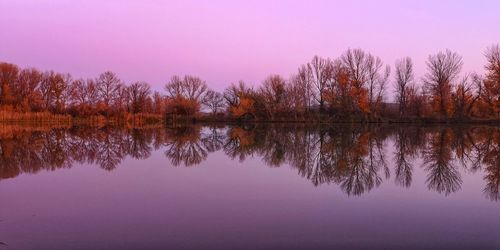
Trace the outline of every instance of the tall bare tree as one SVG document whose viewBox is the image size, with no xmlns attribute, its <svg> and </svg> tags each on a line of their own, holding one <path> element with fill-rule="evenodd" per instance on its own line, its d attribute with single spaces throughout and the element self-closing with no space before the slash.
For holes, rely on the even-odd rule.
<svg viewBox="0 0 500 250">
<path fill-rule="evenodd" d="M 169 82 L 165 86 L 165 90 L 167 91 L 167 95 L 172 98 L 177 97 L 182 97 L 189 100 L 193 101 L 200 102 L 203 95 L 207 90 L 208 88 L 204 80 L 194 76 L 186 75 L 183 79 L 178 76 L 173 76 Z"/>
<path fill-rule="evenodd" d="M 11 105 L 14 103 L 15 99 L 12 92 L 12 86 L 18 83 L 17 82 L 19 71 L 19 67 L 16 65 L 8 63 L 0 63 L 0 103 L 4 105 Z"/>
<path fill-rule="evenodd" d="M 97 90 L 97 85 L 94 79 L 77 79 L 72 82 L 71 87 L 71 103 L 73 111 L 80 115 L 92 115 L 97 113 L 96 106 L 99 100 L 99 94 Z"/>
<path fill-rule="evenodd" d="M 304 112 L 309 110 L 312 104 L 314 98 L 313 89 L 314 81 L 314 77 L 311 69 L 305 65 L 303 65 L 298 69 L 298 73 L 292 79 L 292 84 L 297 94 L 295 97 L 297 102 L 297 106 L 302 107 Z"/>
<path fill-rule="evenodd" d="M 271 114 L 273 116 L 280 112 L 284 112 L 286 108 L 286 82 L 284 78 L 278 75 L 272 75 L 265 79 L 259 90 L 259 94 L 262 96 L 264 104 L 266 108 Z"/>
<path fill-rule="evenodd" d="M 72 80 L 70 74 L 63 74 L 57 73 L 53 71 L 49 71 L 44 73 L 42 83 L 41 81 L 40 89 L 44 98 L 45 104 L 45 108 L 53 112 L 57 113 L 61 113 L 65 111 L 67 102 L 70 98 L 71 94 L 71 90 L 70 85 Z"/>
<path fill-rule="evenodd" d="M 399 113 L 400 117 L 405 117 L 407 111 L 410 91 L 409 90 L 410 86 L 413 84 L 414 78 L 413 63 L 411 57 L 404 57 L 404 58 L 396 60 L 395 67 L 395 83 L 396 97 L 399 107 Z"/>
<path fill-rule="evenodd" d="M 152 96 L 153 104 L 153 112 L 156 114 L 163 114 L 165 111 L 165 101 L 164 97 L 160 92 L 156 91 L 155 90 Z"/>
<path fill-rule="evenodd" d="M 315 89 L 315 93 L 314 97 L 320 106 L 320 111 L 324 111 L 324 96 L 325 90 L 328 84 L 332 79 L 333 75 L 332 74 L 333 69 L 331 60 L 327 58 L 322 58 L 316 55 L 308 65 L 310 72 L 312 72 L 313 80 L 313 85 Z"/>
<path fill-rule="evenodd" d="M 38 89 L 42 81 L 43 77 L 41 72 L 36 69 L 32 68 L 20 70 L 17 83 L 13 87 L 13 93 L 15 97 L 18 106 L 17 108 L 23 111 L 39 111 L 42 107 L 42 96 Z"/>
<path fill-rule="evenodd" d="M 381 59 L 372 55 L 373 54 L 368 53 L 366 57 L 367 77 L 367 83 L 369 104 L 371 111 L 377 115 L 380 111 L 381 105 L 384 100 L 385 91 L 387 82 L 390 75 L 390 66 L 386 64 L 385 69 L 383 63 Z"/>
<path fill-rule="evenodd" d="M 460 57 L 457 53 L 447 50 L 444 52 L 440 52 L 434 55 L 429 56 L 426 63 L 428 71 L 423 80 L 425 85 L 426 90 L 430 93 L 434 107 L 442 117 L 447 117 L 452 114 L 451 98 L 451 94 L 453 83 L 460 72 L 463 64 L 461 55 Z"/>
<path fill-rule="evenodd" d="M 367 80 L 367 75 L 368 69 L 366 61 L 367 54 L 363 50 L 359 49 L 355 49 L 353 50 L 349 49 L 341 56 L 341 60 L 346 68 L 349 70 L 351 80 L 355 86 L 362 87 L 364 86 Z"/>
<path fill-rule="evenodd" d="M 500 45 L 496 44 L 491 46 L 487 49 L 485 54 L 487 61 L 485 68 L 487 71 L 484 81 L 481 95 L 483 95 L 481 99 L 483 103 L 489 114 L 496 117 L 500 117 Z"/>
<path fill-rule="evenodd" d="M 239 81 L 238 84 L 232 84 L 224 90 L 223 96 L 229 108 L 232 106 L 236 106 L 240 104 L 240 102 L 241 98 L 246 96 L 247 97 L 253 95 L 254 90 L 250 87 L 243 81 Z"/>
<path fill-rule="evenodd" d="M 147 101 L 149 96 L 151 92 L 149 85 L 145 82 L 135 82 L 126 88 L 129 96 L 129 108 L 130 112 L 135 113 L 145 112 L 147 110 L 146 107 Z"/>
<path fill-rule="evenodd" d="M 222 94 L 212 90 L 208 90 L 205 94 L 202 100 L 203 105 L 204 105 L 209 109 L 211 110 L 212 114 L 216 114 L 224 108 L 224 99 L 222 95 Z"/>
<path fill-rule="evenodd" d="M 101 74 L 100 74 L 96 81 L 97 83 L 97 89 L 99 93 L 101 101 L 104 103 L 106 109 L 110 110 L 118 98 L 122 85 L 121 81 L 116 74 L 110 71 L 107 71 Z"/>
<path fill-rule="evenodd" d="M 356 112 L 369 113 L 370 111 L 370 101 L 367 84 L 369 76 L 369 66 L 367 62 L 368 54 L 360 49 L 353 49 L 355 50 L 348 49 L 340 58 L 345 69 L 347 69 L 348 75 L 348 80 L 351 96 L 357 104 L 355 110 Z"/>
</svg>

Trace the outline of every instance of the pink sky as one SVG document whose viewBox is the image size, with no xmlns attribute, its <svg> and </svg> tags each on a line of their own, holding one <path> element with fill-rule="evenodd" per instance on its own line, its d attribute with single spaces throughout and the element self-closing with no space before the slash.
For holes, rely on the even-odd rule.
<svg viewBox="0 0 500 250">
<path fill-rule="evenodd" d="M 221 90 L 232 82 L 244 80 L 258 85 L 268 74 L 277 73 L 287 77 L 316 54 L 326 57 L 337 57 L 348 48 L 361 48 L 378 56 L 392 66 L 397 58 L 404 56 L 412 56 L 419 77 L 425 72 L 425 60 L 428 55 L 448 48 L 462 55 L 464 60 L 464 72 L 475 71 L 482 73 L 484 63 L 483 52 L 487 46 L 500 42 L 500 1 L 268 1 L 170 1 L 94 0 L 78 1 L 46 0 L 0 0 L 0 60 L 15 63 L 21 66 L 33 66 L 44 70 L 49 69 L 70 73 L 76 77 L 93 77 L 106 70 L 113 70 L 126 82 L 144 80 L 148 82 L 156 89 L 160 89 L 172 75 L 193 74 L 205 79 L 212 88 Z"/>
</svg>

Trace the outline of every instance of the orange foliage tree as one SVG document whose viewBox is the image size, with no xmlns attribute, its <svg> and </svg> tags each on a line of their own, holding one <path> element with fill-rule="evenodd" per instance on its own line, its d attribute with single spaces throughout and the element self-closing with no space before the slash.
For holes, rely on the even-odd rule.
<svg viewBox="0 0 500 250">
<path fill-rule="evenodd" d="M 255 117 L 255 104 L 254 93 L 253 89 L 246 86 L 245 82 L 241 81 L 237 84 L 239 85 L 231 84 L 224 92 L 224 98 L 227 102 L 228 110 L 233 117 L 240 118 L 247 116 Z"/>
<path fill-rule="evenodd" d="M 453 107 L 451 102 L 452 84 L 460 72 L 463 64 L 461 56 L 447 49 L 445 52 L 439 52 L 438 54 L 429 56 L 427 63 L 427 67 L 428 73 L 425 75 L 424 82 L 426 89 L 431 96 L 432 106 L 435 111 L 438 112 L 441 117 L 449 117 L 453 112 Z"/>
<path fill-rule="evenodd" d="M 167 103 L 166 107 L 168 112 L 180 115 L 187 115 L 189 116 L 194 115 L 200 110 L 202 98 L 208 87 L 204 81 L 197 77 L 187 75 L 182 78 L 177 76 L 173 76 L 169 82 L 165 85 L 165 89 L 167 92 Z"/>
<path fill-rule="evenodd" d="M 481 104 L 485 111 L 488 116 L 495 117 L 500 117 L 500 46 L 497 44 L 488 48 L 485 54 L 487 59 L 487 65 L 485 66 L 487 73 L 482 86 L 480 100 L 481 100 Z"/>
</svg>

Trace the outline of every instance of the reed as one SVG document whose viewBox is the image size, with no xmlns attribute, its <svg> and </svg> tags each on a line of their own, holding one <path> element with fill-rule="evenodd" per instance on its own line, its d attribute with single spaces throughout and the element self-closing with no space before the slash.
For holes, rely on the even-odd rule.
<svg viewBox="0 0 500 250">
<path fill-rule="evenodd" d="M 164 119 L 163 115 L 155 114 L 141 113 L 137 113 L 139 114 L 128 114 L 126 121 L 129 125 L 138 126 L 148 125 L 155 124 L 162 124 L 164 123 Z"/>
<path fill-rule="evenodd" d="M 61 124 L 70 125 L 72 121 L 72 117 L 69 115 L 65 115 L 55 114 L 48 112 L 18 112 L 12 111 L 0 110 L 0 123 L 14 123 L 19 124 L 17 123 L 30 124 Z"/>
</svg>

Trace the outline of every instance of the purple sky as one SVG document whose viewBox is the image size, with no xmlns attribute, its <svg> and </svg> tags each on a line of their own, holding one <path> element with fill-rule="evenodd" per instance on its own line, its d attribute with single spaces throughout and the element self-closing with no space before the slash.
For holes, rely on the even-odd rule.
<svg viewBox="0 0 500 250">
<path fill-rule="evenodd" d="M 193 74 L 205 79 L 212 88 L 221 90 L 232 82 L 244 80 L 258 85 L 268 74 L 277 73 L 287 77 L 316 54 L 327 57 L 337 57 L 348 48 L 361 48 L 381 57 L 384 61 L 392 66 L 396 58 L 410 55 L 414 60 L 417 73 L 420 77 L 425 71 L 425 60 L 429 54 L 448 48 L 461 54 L 464 60 L 464 71 L 477 71 L 482 73 L 484 63 L 483 52 L 488 45 L 500 42 L 500 1 L 398 1 L 214 1 L 94 0 L 78 1 L 46 0 L 0 0 L 0 61 L 6 61 L 22 65 L 71 73 L 76 77 L 93 77 L 105 70 L 112 70 L 126 81 L 145 80 L 159 90 L 173 74 Z"/>
</svg>

